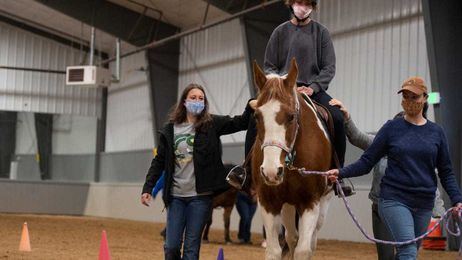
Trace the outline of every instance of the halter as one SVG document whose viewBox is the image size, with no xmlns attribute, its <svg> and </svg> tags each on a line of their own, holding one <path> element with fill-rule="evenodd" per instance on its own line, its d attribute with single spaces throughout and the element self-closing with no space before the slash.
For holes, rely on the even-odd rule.
<svg viewBox="0 0 462 260">
<path fill-rule="evenodd" d="M 294 147 L 299 128 L 299 120 L 300 104 L 297 95 L 296 89 L 294 88 L 295 109 L 296 113 L 295 115 L 296 125 L 296 129 L 294 133 L 291 145 L 289 147 L 285 144 L 275 140 L 271 140 L 264 142 L 261 146 L 261 150 L 262 150 L 266 147 L 270 146 L 274 146 L 279 148 L 285 151 L 287 154 L 285 161 L 286 167 L 291 168 L 293 164 L 294 158 L 295 160 L 296 151 L 294 151 Z"/>
</svg>

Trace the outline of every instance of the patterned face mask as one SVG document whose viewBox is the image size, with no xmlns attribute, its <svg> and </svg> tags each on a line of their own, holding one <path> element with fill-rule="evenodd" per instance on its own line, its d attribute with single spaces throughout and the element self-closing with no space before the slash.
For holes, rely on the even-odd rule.
<svg viewBox="0 0 462 260">
<path fill-rule="evenodd" d="M 308 17 L 310 14 L 312 10 L 313 9 L 309 6 L 304 5 L 296 3 L 295 2 L 292 6 L 293 12 L 296 17 L 301 20 L 302 20 Z"/>
<path fill-rule="evenodd" d="M 198 115 L 204 110 L 205 106 L 204 101 L 185 101 L 184 105 L 185 105 L 187 111 L 193 114 L 194 115 Z"/>
<path fill-rule="evenodd" d="M 401 103 L 403 109 L 407 115 L 411 116 L 415 116 L 420 112 L 421 112 L 424 106 L 424 102 L 415 102 L 417 101 L 403 99 Z"/>
</svg>

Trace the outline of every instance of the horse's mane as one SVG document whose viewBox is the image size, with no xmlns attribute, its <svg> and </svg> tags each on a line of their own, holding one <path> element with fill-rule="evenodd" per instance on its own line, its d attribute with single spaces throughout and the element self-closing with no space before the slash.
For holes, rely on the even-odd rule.
<svg viewBox="0 0 462 260">
<path fill-rule="evenodd" d="M 291 99 L 292 95 L 287 95 L 287 90 L 285 90 L 283 82 L 284 77 L 283 77 L 276 75 L 271 74 L 267 76 L 268 79 L 265 86 L 259 95 L 259 100 L 266 102 L 269 100 L 274 99 L 278 100 L 284 103 L 287 103 L 291 101 Z"/>
</svg>

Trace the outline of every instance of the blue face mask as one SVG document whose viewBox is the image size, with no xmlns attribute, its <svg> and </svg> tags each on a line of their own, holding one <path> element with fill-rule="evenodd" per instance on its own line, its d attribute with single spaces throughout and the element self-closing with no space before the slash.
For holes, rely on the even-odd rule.
<svg viewBox="0 0 462 260">
<path fill-rule="evenodd" d="M 187 111 L 195 115 L 198 115 L 204 110 L 205 106 L 204 101 L 185 101 L 184 105 L 185 105 Z"/>
</svg>

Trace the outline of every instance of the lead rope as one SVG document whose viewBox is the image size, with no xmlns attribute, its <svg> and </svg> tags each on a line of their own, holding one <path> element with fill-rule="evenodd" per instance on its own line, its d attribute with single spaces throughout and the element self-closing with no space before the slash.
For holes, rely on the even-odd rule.
<svg viewBox="0 0 462 260">
<path fill-rule="evenodd" d="M 410 240 L 398 242 L 394 241 L 388 241 L 384 240 L 376 239 L 368 234 L 361 225 L 353 213 L 349 204 L 344 195 L 343 191 L 340 187 L 338 180 L 336 181 L 337 192 L 340 194 L 343 201 L 349 214 L 352 218 L 354 222 L 364 236 L 369 240 L 376 243 L 386 244 L 390 245 L 399 246 L 411 244 L 416 242 L 426 237 L 438 227 L 444 219 L 447 219 L 445 227 L 448 233 L 453 236 L 460 236 L 460 231 L 458 223 L 454 221 L 456 228 L 455 232 L 451 231 L 449 227 L 449 217 L 451 212 L 453 208 L 448 209 L 432 228 L 420 236 Z M 308 171 L 303 168 L 299 168 L 298 171 L 301 175 L 317 175 L 328 176 L 327 172 L 319 171 Z M 457 260 L 460 260 L 462 256 L 462 242 L 458 252 Z M 462 215 L 460 210 L 458 216 L 459 220 L 462 221 Z"/>
</svg>

